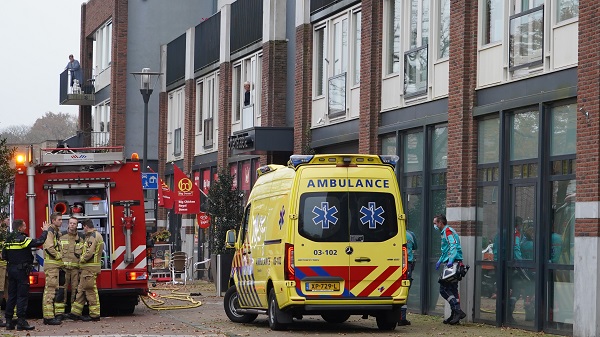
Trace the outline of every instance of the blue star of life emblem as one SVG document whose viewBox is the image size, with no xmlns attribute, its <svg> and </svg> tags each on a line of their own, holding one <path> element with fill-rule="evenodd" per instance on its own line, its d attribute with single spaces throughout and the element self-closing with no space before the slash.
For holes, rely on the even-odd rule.
<svg viewBox="0 0 600 337">
<path fill-rule="evenodd" d="M 369 223 L 369 229 L 375 229 L 378 224 L 382 225 L 385 219 L 381 216 L 384 212 L 382 205 L 376 208 L 375 202 L 368 202 L 368 208 L 364 206 L 361 207 L 360 212 L 364 215 L 360 219 L 363 225 Z"/>
<path fill-rule="evenodd" d="M 313 218 L 313 222 L 317 225 L 321 225 L 322 229 L 329 229 L 329 225 L 331 222 L 334 226 L 337 223 L 338 219 L 335 215 L 338 211 L 336 207 L 329 208 L 329 202 L 321 202 L 321 209 L 315 206 L 312 211 L 316 216 Z"/>
</svg>

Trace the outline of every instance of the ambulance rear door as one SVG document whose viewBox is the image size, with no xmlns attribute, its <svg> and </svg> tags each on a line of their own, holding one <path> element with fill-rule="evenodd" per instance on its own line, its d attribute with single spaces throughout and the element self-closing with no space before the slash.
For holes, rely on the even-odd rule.
<svg viewBox="0 0 600 337">
<path fill-rule="evenodd" d="M 311 166 L 301 170 L 298 188 L 298 226 L 294 235 L 294 254 L 296 285 L 296 289 L 299 295 L 317 299 L 349 297 L 348 286 L 350 256 L 346 254 L 345 250 L 348 246 L 349 233 L 348 220 L 348 189 L 344 186 L 340 186 L 340 182 L 347 182 L 347 168 L 331 166 Z"/>
<path fill-rule="evenodd" d="M 358 298 L 375 298 L 390 297 L 398 294 L 401 285 L 402 269 L 402 253 L 403 235 L 400 230 L 398 215 L 402 210 L 397 208 L 399 195 L 397 184 L 392 170 L 384 166 L 364 166 L 348 167 L 348 174 L 349 187 L 348 200 L 349 244 L 343 251 L 349 258 L 350 271 L 348 288 L 351 296 Z"/>
</svg>

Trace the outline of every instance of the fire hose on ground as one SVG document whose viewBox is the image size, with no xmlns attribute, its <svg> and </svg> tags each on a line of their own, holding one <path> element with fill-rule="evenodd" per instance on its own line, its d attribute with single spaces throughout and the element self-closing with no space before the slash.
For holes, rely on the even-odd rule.
<svg viewBox="0 0 600 337">
<path fill-rule="evenodd" d="M 195 308 L 201 306 L 203 302 L 192 299 L 192 296 L 200 296 L 202 293 L 189 293 L 177 292 L 181 288 L 162 287 L 157 288 L 153 288 L 153 290 L 169 290 L 171 291 L 169 295 L 161 295 L 155 292 L 151 292 L 146 296 L 140 296 L 140 298 L 145 305 L 150 309 L 155 310 L 171 310 L 182 309 Z M 163 299 L 167 299 L 185 302 L 189 302 L 189 304 L 171 305 L 165 305 L 166 301 Z"/>
</svg>

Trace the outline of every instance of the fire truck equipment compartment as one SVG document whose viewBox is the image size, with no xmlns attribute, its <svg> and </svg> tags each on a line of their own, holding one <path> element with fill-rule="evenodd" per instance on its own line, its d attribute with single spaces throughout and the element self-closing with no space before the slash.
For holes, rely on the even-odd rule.
<svg viewBox="0 0 600 337">
<path fill-rule="evenodd" d="M 94 201 L 85 201 L 85 213 L 87 216 L 100 215 L 106 215 L 107 213 L 107 204 L 106 200 L 96 200 Z"/>
</svg>

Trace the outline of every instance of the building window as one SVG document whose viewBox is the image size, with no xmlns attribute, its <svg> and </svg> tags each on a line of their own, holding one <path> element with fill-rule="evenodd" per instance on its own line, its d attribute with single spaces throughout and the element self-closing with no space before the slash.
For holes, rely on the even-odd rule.
<svg viewBox="0 0 600 337">
<path fill-rule="evenodd" d="M 543 1 L 531 1 L 535 3 L 540 2 L 542 5 L 532 8 L 527 8 L 527 4 L 521 4 L 523 5 L 517 13 L 510 18 L 510 55 L 509 59 L 510 69 L 512 71 L 522 68 L 543 64 L 544 15 Z"/>
<path fill-rule="evenodd" d="M 504 12 L 504 0 L 483 0 L 483 41 L 482 39 L 483 44 L 488 44 L 501 41 L 503 38 L 504 20 L 503 22 Z"/>
<path fill-rule="evenodd" d="M 439 0 L 438 21 L 439 30 L 438 35 L 438 59 L 447 58 L 449 55 L 450 37 L 449 33 L 450 29 L 450 0 Z"/>
<path fill-rule="evenodd" d="M 327 60 L 326 59 L 327 48 L 325 36 L 326 36 L 326 26 L 317 28 L 315 32 L 315 70 L 316 74 L 315 79 L 315 96 L 323 96 L 324 94 L 325 81 L 326 67 Z"/>
<path fill-rule="evenodd" d="M 109 128 L 110 124 L 110 101 L 106 101 L 94 107 L 94 111 L 92 119 L 93 121 L 93 130 L 91 136 L 91 145 L 99 147 L 108 146 L 110 139 L 110 132 Z"/>
<path fill-rule="evenodd" d="M 342 73 L 342 74 L 329 78 L 328 89 L 328 115 L 331 119 L 345 114 L 346 106 L 346 73 Z"/>
<path fill-rule="evenodd" d="M 563 21 L 579 16 L 579 0 L 556 0 L 556 23 Z"/>
<path fill-rule="evenodd" d="M 476 244 L 475 250 L 476 258 L 475 264 L 477 275 L 482 275 L 475 284 L 476 304 L 480 307 L 475 309 L 475 318 L 496 321 L 496 300 L 492 299 L 498 293 L 494 282 L 498 269 L 497 264 L 499 248 L 499 231 L 498 220 L 499 204 L 498 200 L 500 145 L 500 119 L 496 116 L 479 121 L 477 127 L 478 152 L 477 173 Z"/>
<path fill-rule="evenodd" d="M 405 53 L 405 66 L 404 70 L 405 74 L 405 85 L 404 90 L 405 96 L 409 97 L 421 95 L 427 92 L 428 62 L 428 51 L 427 46 Z"/>
<path fill-rule="evenodd" d="M 180 156 L 181 154 L 181 144 L 182 142 L 181 128 L 177 128 L 174 132 L 174 155 L 176 156 Z"/>
<path fill-rule="evenodd" d="M 429 0 L 410 0 L 409 25 L 410 25 L 409 46 L 411 50 L 428 44 L 429 38 Z"/>
<path fill-rule="evenodd" d="M 327 106 L 319 107 L 317 114 L 322 118 L 324 109 L 329 120 L 339 117 L 346 117 L 349 110 L 347 99 L 350 95 L 350 87 L 360 84 L 360 72 L 361 16 L 360 7 L 354 7 L 341 12 L 336 16 L 317 23 L 314 34 L 315 65 L 314 76 L 314 97 L 325 96 L 326 101 L 320 99 L 321 105 L 326 102 Z"/>
<path fill-rule="evenodd" d="M 94 45 L 95 49 L 95 53 L 93 55 L 93 63 L 96 74 L 98 74 L 109 67 L 111 64 L 112 30 L 112 21 L 108 21 L 96 31 Z"/>
<path fill-rule="evenodd" d="M 181 140 L 181 136 L 184 132 L 184 123 L 185 91 L 182 87 L 169 93 L 167 129 L 170 137 L 169 147 L 167 153 L 176 156 L 182 155 Z M 166 159 L 171 160 L 176 159 L 173 157 L 172 157 Z M 179 140 L 177 137 L 176 132 L 179 132 Z"/>
<path fill-rule="evenodd" d="M 401 0 L 388 0 L 387 33 L 387 55 L 386 74 L 396 73 L 400 71 L 400 58 L 401 46 L 400 42 L 401 26 Z"/>
<path fill-rule="evenodd" d="M 233 73 L 233 86 L 232 91 L 233 95 L 232 100 L 233 98 L 232 107 L 233 111 L 232 116 L 232 122 L 235 123 L 239 122 L 241 117 L 242 101 L 243 103 L 242 92 L 243 85 L 242 76 L 242 68 L 241 64 L 234 66 Z"/>
<path fill-rule="evenodd" d="M 198 97 L 197 101 L 196 110 L 196 133 L 201 133 L 203 125 L 202 124 L 202 120 L 204 108 L 203 99 L 203 91 L 204 87 L 203 82 L 199 82 L 197 85 L 196 92 L 197 97 Z"/>
<path fill-rule="evenodd" d="M 538 157 L 539 131 L 539 123 L 538 118 L 539 114 L 537 109 L 525 110 L 527 111 L 518 112 L 511 116 L 510 121 L 510 137 L 511 141 L 510 146 L 510 160 L 514 161 L 530 159 Z"/>
<path fill-rule="evenodd" d="M 427 93 L 427 85 L 429 26 L 429 0 L 410 0 L 410 12 L 408 13 L 409 25 L 409 49 L 404 55 L 404 76 L 404 92 L 406 97 L 421 95 Z"/>
<path fill-rule="evenodd" d="M 198 84 L 202 89 L 199 93 L 200 95 L 198 96 L 200 101 L 198 105 L 202 107 L 199 113 L 199 118 L 203 135 L 203 145 L 204 149 L 209 149 L 213 148 L 215 127 L 214 117 L 218 110 L 218 87 L 219 74 L 211 74 Z"/>
<path fill-rule="evenodd" d="M 233 116 L 232 124 L 242 122 L 242 129 L 253 127 L 255 123 L 255 117 L 260 116 L 260 101 L 262 85 L 262 54 L 253 54 L 239 61 L 234 65 L 233 76 Z"/>
<path fill-rule="evenodd" d="M 354 64 L 353 71 L 353 84 L 355 85 L 360 83 L 360 65 L 361 57 L 360 59 L 361 47 L 361 12 L 360 11 L 353 13 L 354 37 L 354 42 L 353 47 L 354 53 L 353 66 Z"/>
</svg>

